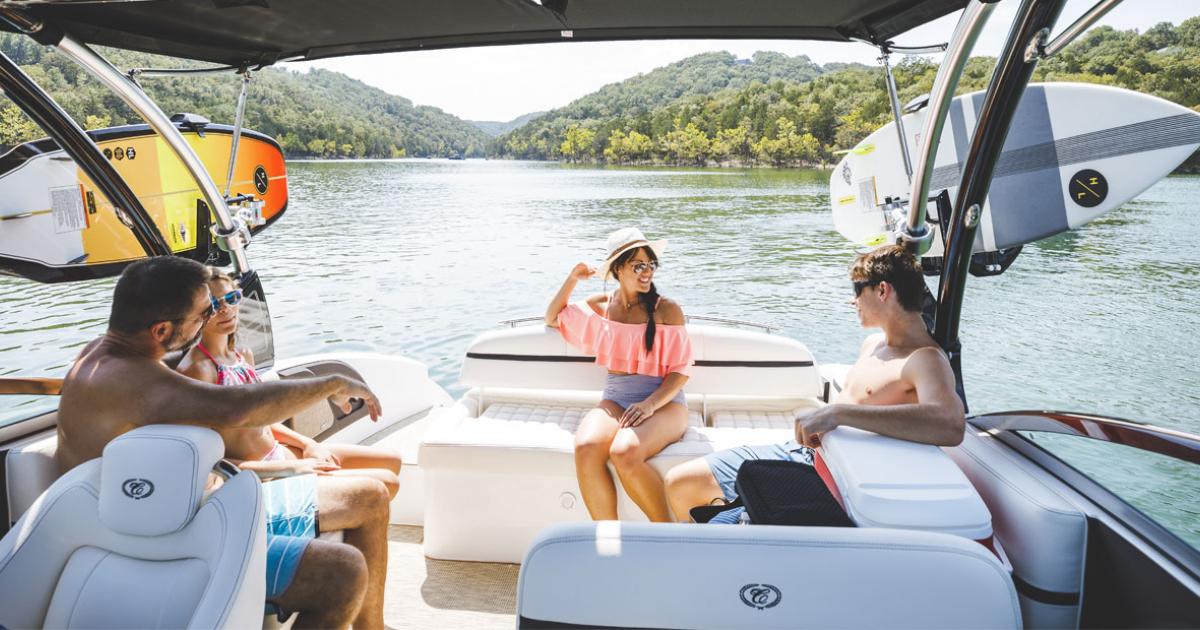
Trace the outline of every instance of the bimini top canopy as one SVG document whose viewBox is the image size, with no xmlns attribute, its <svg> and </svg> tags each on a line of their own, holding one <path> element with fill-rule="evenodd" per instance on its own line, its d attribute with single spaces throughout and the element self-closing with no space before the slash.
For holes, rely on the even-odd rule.
<svg viewBox="0 0 1200 630">
<path fill-rule="evenodd" d="M 143 0 L 139 1 L 11 0 L 0 4 L 19 9 L 44 23 L 50 31 L 66 32 L 83 42 L 231 65 L 266 65 L 282 60 L 311 59 L 358 54 L 488 45 L 567 41 L 693 38 L 846 40 L 853 38 L 882 41 L 966 6 L 966 0 L 348 0 Z"/>
</svg>

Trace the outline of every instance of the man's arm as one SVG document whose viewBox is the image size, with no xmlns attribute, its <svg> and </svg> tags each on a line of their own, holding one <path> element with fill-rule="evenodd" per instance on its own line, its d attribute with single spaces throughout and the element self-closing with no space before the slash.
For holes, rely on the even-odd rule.
<svg viewBox="0 0 1200 630">
<path fill-rule="evenodd" d="M 884 405 L 835 404 L 826 406 L 796 419 L 796 440 L 806 445 L 815 446 L 819 444 L 820 435 L 839 426 L 850 426 L 895 438 L 940 446 L 954 446 L 962 441 L 965 428 L 964 408 L 954 389 L 954 376 L 947 359 L 938 349 L 929 348 L 917 350 L 909 357 L 901 371 L 901 378 L 915 387 L 918 404 Z"/>
<path fill-rule="evenodd" d="M 350 398 L 363 398 L 373 420 L 377 420 L 381 412 L 378 398 L 362 383 L 337 375 L 234 386 L 219 386 L 196 380 L 160 366 L 138 366 L 122 376 L 132 383 L 137 383 L 137 417 L 134 421 L 140 424 L 161 423 L 194 424 L 218 428 L 245 428 L 266 426 L 290 417 L 327 398 L 348 412 Z"/>
</svg>

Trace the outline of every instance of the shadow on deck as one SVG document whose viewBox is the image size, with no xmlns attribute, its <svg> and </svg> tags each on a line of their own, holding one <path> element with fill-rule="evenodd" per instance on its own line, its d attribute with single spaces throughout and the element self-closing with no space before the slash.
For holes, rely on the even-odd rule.
<svg viewBox="0 0 1200 630">
<path fill-rule="evenodd" d="M 423 528 L 392 525 L 389 530 L 389 557 L 385 612 L 385 624 L 391 628 L 511 628 L 515 626 L 515 599 L 519 565 L 425 559 L 421 547 Z"/>
</svg>

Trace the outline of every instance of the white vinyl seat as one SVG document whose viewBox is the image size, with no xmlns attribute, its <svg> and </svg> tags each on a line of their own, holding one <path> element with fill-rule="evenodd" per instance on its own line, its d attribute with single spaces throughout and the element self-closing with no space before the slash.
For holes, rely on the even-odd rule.
<svg viewBox="0 0 1200 630">
<path fill-rule="evenodd" d="M 57 480 L 35 501 L 0 542 L 0 626 L 11 628 L 185 628 L 258 627 L 261 623 L 265 590 L 265 527 L 260 484 L 255 474 L 235 474 L 208 497 L 204 496 L 209 473 L 223 455 L 223 441 L 213 430 L 195 427 L 154 425 L 133 430 L 110 442 L 100 458 L 83 463 Z"/>
<path fill-rule="evenodd" d="M 564 341 L 558 330 L 532 326 L 483 333 L 471 343 L 463 364 L 462 383 L 471 387 L 460 401 L 434 414 L 420 444 L 419 456 L 424 486 L 424 552 L 431 559 L 518 563 L 540 529 L 549 523 L 590 520 L 575 476 L 574 433 L 583 416 L 599 403 L 607 371 Z M 684 389 L 690 422 L 683 437 L 647 461 L 661 476 L 676 465 L 726 447 L 784 442 L 793 435 L 792 420 L 798 410 L 817 406 L 824 387 L 809 349 L 793 339 L 744 330 L 692 324 L 688 326 L 696 363 Z M 623 520 L 646 518 L 618 483 L 618 516 Z"/>
<path fill-rule="evenodd" d="M 1021 628 L 1022 616 L 1016 592 L 1006 569 L 986 548 L 956 535 L 895 529 L 657 524 L 608 521 L 597 523 L 562 523 L 545 528 L 524 557 L 517 586 L 518 628 L 572 627 L 729 629 L 796 628 Z"/>
<path fill-rule="evenodd" d="M 58 467 L 55 457 L 58 436 L 52 431 L 37 435 L 14 444 L 4 455 L 3 461 L 8 520 L 4 525 L 5 529 L 18 519 L 58 477 Z"/>
<path fill-rule="evenodd" d="M 993 437 L 969 427 L 963 441 L 958 447 L 946 449 L 980 494 L 992 513 L 995 535 L 1012 567 L 1027 628 L 1073 628 L 1079 626 L 1088 541 L 1088 525 L 1086 516 L 1043 476 L 1032 474 Z"/>
</svg>

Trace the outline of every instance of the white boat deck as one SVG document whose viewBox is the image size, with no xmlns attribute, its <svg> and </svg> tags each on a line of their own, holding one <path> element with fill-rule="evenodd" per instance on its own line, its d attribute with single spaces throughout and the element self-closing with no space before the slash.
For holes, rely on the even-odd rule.
<svg viewBox="0 0 1200 630">
<path fill-rule="evenodd" d="M 433 560 L 423 556 L 421 544 L 423 532 L 421 527 L 394 525 L 389 530 L 389 557 L 387 585 L 385 600 L 385 623 L 389 628 L 402 629 L 467 628 L 472 629 L 515 628 L 516 586 L 520 565 L 507 564 Z"/>
</svg>

